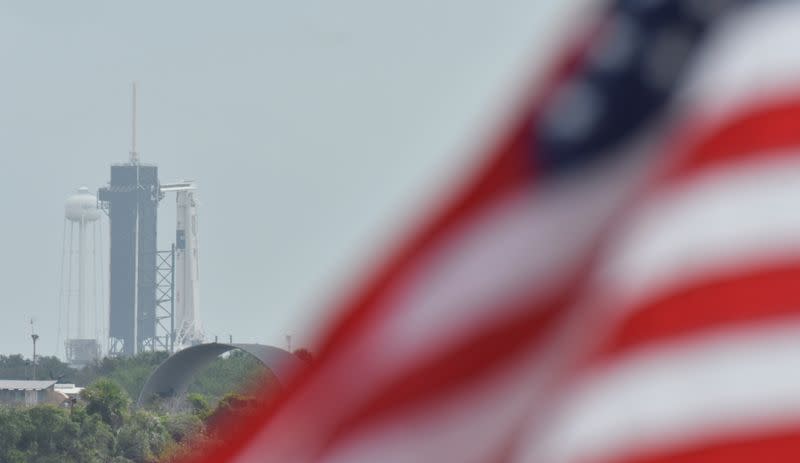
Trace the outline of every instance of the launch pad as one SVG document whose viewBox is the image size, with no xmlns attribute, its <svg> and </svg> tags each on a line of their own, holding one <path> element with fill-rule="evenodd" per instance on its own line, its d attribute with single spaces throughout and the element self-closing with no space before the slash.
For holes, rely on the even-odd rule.
<svg viewBox="0 0 800 463">
<path fill-rule="evenodd" d="M 172 351 L 183 346 L 201 342 L 203 337 L 198 318 L 197 219 L 196 184 L 190 181 L 162 185 L 159 180 L 157 166 L 141 163 L 136 148 L 136 88 L 134 84 L 133 91 L 132 146 L 128 163 L 111 165 L 109 185 L 98 190 L 99 207 L 107 213 L 110 223 L 109 288 L 109 356 L 131 356 L 140 352 L 162 350 Z M 175 242 L 168 251 L 159 251 L 157 247 L 158 204 L 170 193 L 176 193 L 176 229 Z"/>
</svg>

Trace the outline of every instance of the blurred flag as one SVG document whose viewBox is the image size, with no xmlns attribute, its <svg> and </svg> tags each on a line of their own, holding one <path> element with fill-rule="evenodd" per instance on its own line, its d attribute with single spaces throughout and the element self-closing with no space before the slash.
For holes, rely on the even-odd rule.
<svg viewBox="0 0 800 463">
<path fill-rule="evenodd" d="M 315 364 L 276 405 L 242 425 L 238 436 L 206 457 L 214 462 L 536 462 L 797 461 L 800 456 L 800 60 L 792 50 L 800 40 L 800 1 L 619 0 L 565 59 L 532 107 L 499 144 L 465 190 L 390 259 L 342 309 L 343 317 L 332 327 Z"/>
</svg>

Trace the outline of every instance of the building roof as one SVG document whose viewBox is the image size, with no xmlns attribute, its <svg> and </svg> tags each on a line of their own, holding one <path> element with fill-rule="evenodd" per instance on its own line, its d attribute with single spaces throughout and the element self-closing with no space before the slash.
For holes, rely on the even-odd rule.
<svg viewBox="0 0 800 463">
<path fill-rule="evenodd" d="M 78 387 L 74 384 L 66 383 L 62 383 L 64 384 L 59 383 L 54 386 L 55 390 L 64 394 L 69 395 L 78 395 L 85 388 L 81 387 Z"/>
<path fill-rule="evenodd" d="M 0 390 L 35 390 L 35 391 L 47 389 L 56 384 L 55 380 L 40 381 L 34 380 L 0 380 Z"/>
</svg>

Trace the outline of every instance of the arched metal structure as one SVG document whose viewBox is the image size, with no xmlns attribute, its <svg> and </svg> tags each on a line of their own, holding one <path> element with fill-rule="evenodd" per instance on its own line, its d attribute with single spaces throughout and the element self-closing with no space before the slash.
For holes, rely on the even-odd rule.
<svg viewBox="0 0 800 463">
<path fill-rule="evenodd" d="M 220 355 L 226 352 L 237 349 L 245 352 L 253 356 L 272 372 L 281 384 L 285 386 L 296 369 L 300 367 L 302 361 L 288 351 L 272 346 L 256 344 L 239 344 L 209 343 L 191 346 L 176 353 L 169 357 L 156 368 L 145 383 L 137 401 L 137 405 L 143 405 L 155 396 L 164 397 L 180 397 L 186 392 L 194 375 L 212 362 Z"/>
</svg>

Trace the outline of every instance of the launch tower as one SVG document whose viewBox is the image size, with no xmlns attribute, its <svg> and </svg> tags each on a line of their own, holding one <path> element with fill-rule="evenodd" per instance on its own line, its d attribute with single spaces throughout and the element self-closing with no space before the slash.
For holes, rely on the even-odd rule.
<svg viewBox="0 0 800 463">
<path fill-rule="evenodd" d="M 157 166 L 142 164 L 136 150 L 136 86 L 133 90 L 133 128 L 132 147 L 128 163 L 111 165 L 110 184 L 98 191 L 98 198 L 102 206 L 107 212 L 110 220 L 109 293 L 110 299 L 109 354 L 130 356 L 145 350 L 151 350 L 156 330 L 156 274 L 157 240 L 157 209 L 161 196 Z"/>
</svg>

